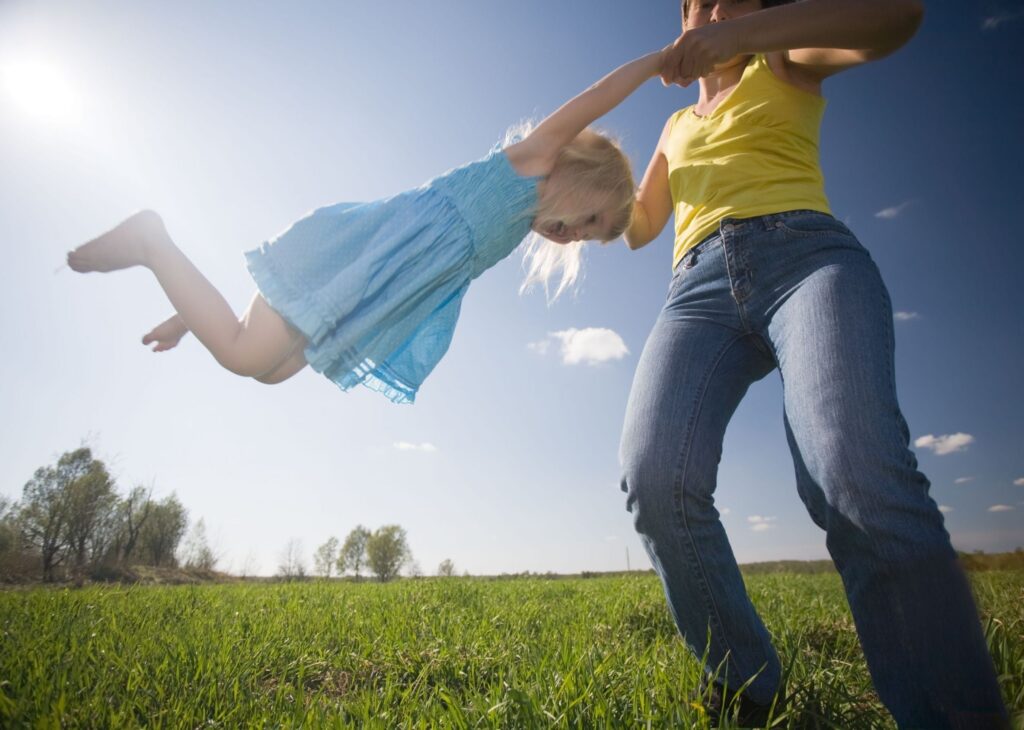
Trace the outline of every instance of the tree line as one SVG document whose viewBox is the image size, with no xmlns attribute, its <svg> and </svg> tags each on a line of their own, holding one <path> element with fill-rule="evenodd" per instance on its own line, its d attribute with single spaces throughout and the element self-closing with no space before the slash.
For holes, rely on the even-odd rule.
<svg viewBox="0 0 1024 730">
<path fill-rule="evenodd" d="M 152 488 L 137 486 L 122 496 L 105 463 L 94 456 L 90 448 L 84 446 L 62 454 L 55 463 L 39 468 L 24 486 L 20 502 L 0 495 L 0 582 L 41 579 L 45 582 L 123 579 L 135 565 L 213 571 L 219 559 L 207 541 L 205 524 L 201 518 L 188 530 L 188 512 L 174 494 L 155 500 Z M 316 575 L 323 577 L 351 575 L 357 580 L 370 573 L 382 582 L 395 579 L 405 567 L 411 576 L 421 574 L 411 554 L 405 529 L 392 523 L 372 531 L 358 524 L 341 544 L 334 536 L 316 550 L 313 557 Z M 308 576 L 300 540 L 290 540 L 281 556 L 277 576 L 291 581 Z M 438 569 L 438 575 L 454 575 L 454 564 L 446 559 Z"/>
<path fill-rule="evenodd" d="M 385 525 L 372 532 L 362 525 L 357 525 L 348 535 L 342 544 L 333 535 L 315 550 L 313 558 L 315 576 L 326 579 L 350 575 L 359 581 L 363 576 L 363 571 L 367 571 L 383 582 L 396 578 L 404 568 L 410 577 L 420 577 L 422 572 L 412 556 L 405 529 L 398 525 Z M 293 540 L 283 553 L 278 575 L 287 578 L 301 578 L 306 576 L 305 567 L 299 558 L 302 549 Z M 455 575 L 455 566 L 452 560 L 446 559 L 439 564 L 436 574 L 441 577 L 451 577 Z"/>
<path fill-rule="evenodd" d="M 365 570 L 371 573 L 382 583 L 396 578 L 403 568 L 414 564 L 406 532 L 401 526 L 392 524 L 383 526 L 372 532 L 362 525 L 357 525 L 348 535 L 342 544 L 333 536 L 315 550 L 313 557 L 315 574 L 322 578 L 350 574 L 357 580 L 361 579 Z M 286 577 L 302 577 L 305 573 L 304 565 L 295 563 L 293 558 L 295 551 L 286 548 L 285 557 L 277 574 Z"/>
<path fill-rule="evenodd" d="M 0 579 L 15 580 L 37 576 L 48 582 L 65 579 L 103 578 L 128 565 L 142 565 L 213 570 L 217 560 L 206 539 L 204 522 L 199 519 L 186 540 L 188 512 L 173 493 L 159 501 L 153 497 L 152 488 L 137 486 L 121 496 L 105 464 L 94 456 L 89 448 L 82 447 L 61 455 L 54 464 L 39 468 L 24 486 L 20 502 L 0 496 Z"/>
</svg>

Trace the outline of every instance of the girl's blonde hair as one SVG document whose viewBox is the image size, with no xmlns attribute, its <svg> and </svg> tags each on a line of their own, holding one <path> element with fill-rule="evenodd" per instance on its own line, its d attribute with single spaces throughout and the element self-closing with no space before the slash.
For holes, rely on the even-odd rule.
<svg viewBox="0 0 1024 730">
<path fill-rule="evenodd" d="M 610 236 L 605 242 L 616 239 L 624 233 L 631 220 L 635 197 L 635 185 L 630 162 L 616 141 L 603 133 L 587 128 L 562 149 L 548 178 L 555 192 L 545 196 L 544 204 L 536 210 L 534 227 L 543 230 L 550 224 L 560 222 L 573 223 L 571 217 L 578 216 L 579 202 L 584 199 L 593 205 L 595 212 L 605 212 L 610 219 Z M 524 254 L 524 263 L 527 273 L 519 292 L 525 292 L 538 283 L 542 284 L 550 301 L 554 300 L 575 283 L 580 273 L 583 242 L 560 244 L 550 241 L 535 231 L 528 236 Z M 552 297 L 548 283 L 557 271 L 561 273 L 560 281 Z"/>
</svg>

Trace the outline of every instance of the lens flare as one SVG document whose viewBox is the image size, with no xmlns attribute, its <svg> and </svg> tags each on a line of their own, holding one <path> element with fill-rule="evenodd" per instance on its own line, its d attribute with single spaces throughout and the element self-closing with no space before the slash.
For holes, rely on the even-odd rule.
<svg viewBox="0 0 1024 730">
<path fill-rule="evenodd" d="M 81 117 L 81 102 L 79 94 L 57 67 L 50 64 L 35 62 L 16 62 L 0 67 L 0 76 L 5 95 L 14 106 L 35 120 L 46 123 L 64 125 L 77 123 Z"/>
</svg>

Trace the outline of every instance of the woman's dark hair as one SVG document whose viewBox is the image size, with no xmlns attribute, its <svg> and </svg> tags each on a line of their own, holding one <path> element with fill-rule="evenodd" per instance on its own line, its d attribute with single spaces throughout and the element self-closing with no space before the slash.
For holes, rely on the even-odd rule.
<svg viewBox="0 0 1024 730">
<path fill-rule="evenodd" d="M 794 2 L 797 0 L 761 0 L 762 9 L 765 9 Z M 687 16 L 688 6 L 692 0 L 681 0 L 681 7 L 684 20 Z"/>
</svg>

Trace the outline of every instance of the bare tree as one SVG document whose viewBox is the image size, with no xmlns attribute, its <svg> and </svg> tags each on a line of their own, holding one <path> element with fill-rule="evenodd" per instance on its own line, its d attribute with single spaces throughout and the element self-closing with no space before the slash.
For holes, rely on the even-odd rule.
<svg viewBox="0 0 1024 730">
<path fill-rule="evenodd" d="M 119 559 L 119 537 L 121 533 L 120 510 L 120 501 L 116 494 L 112 494 L 111 502 L 99 517 L 87 540 L 88 563 L 94 568 L 100 565 L 117 563 Z"/>
<path fill-rule="evenodd" d="M 200 518 L 193 526 L 184 540 L 182 550 L 182 562 L 186 568 L 207 571 L 212 571 L 216 565 L 218 559 L 211 548 L 208 541 L 204 519 Z"/>
<path fill-rule="evenodd" d="M 72 501 L 69 496 L 72 485 L 81 480 L 88 480 L 95 474 L 97 462 L 93 459 L 89 448 L 82 447 L 73 451 L 62 454 L 56 465 L 39 468 L 24 488 L 20 521 L 24 542 L 39 551 L 44 581 L 52 581 L 55 577 L 55 570 L 67 558 L 70 543 L 68 525 L 72 515 Z"/>
<path fill-rule="evenodd" d="M 176 561 L 176 553 L 187 526 L 187 512 L 173 493 L 163 500 L 152 504 L 149 514 L 138 538 L 147 563 L 155 566 L 174 565 Z"/>
<path fill-rule="evenodd" d="M 12 549 L 16 543 L 13 530 L 14 514 L 16 503 L 12 500 L 0 494 L 0 553 L 5 553 Z"/>
<path fill-rule="evenodd" d="M 27 544 L 21 524 L 21 505 L 15 500 L 0 496 L 0 580 L 25 580 L 38 573 L 39 569 L 38 553 Z"/>
<path fill-rule="evenodd" d="M 437 571 L 437 575 L 443 577 L 451 577 L 455 575 L 456 568 L 452 560 L 447 558 L 439 564 Z"/>
<path fill-rule="evenodd" d="M 366 564 L 366 547 L 371 534 L 363 525 L 357 525 L 347 536 L 341 549 L 337 564 L 339 575 L 351 570 L 359 580 L 361 568 Z"/>
<path fill-rule="evenodd" d="M 406 533 L 404 529 L 397 525 L 388 525 L 380 528 L 371 535 L 366 544 L 366 552 L 368 565 L 382 583 L 396 577 L 403 566 L 410 561 L 412 556 L 407 544 Z"/>
<path fill-rule="evenodd" d="M 66 518 L 66 511 L 60 479 L 56 468 L 51 467 L 40 467 L 23 489 L 23 502 L 19 521 L 24 541 L 26 545 L 39 551 L 44 581 L 53 581 L 55 568 L 64 560 L 64 526 Z"/>
<path fill-rule="evenodd" d="M 338 558 L 338 548 L 339 542 L 336 537 L 331 536 L 325 543 L 318 547 L 314 555 L 314 560 L 315 572 L 323 578 L 330 578 L 331 575 L 337 564 Z"/>
<path fill-rule="evenodd" d="M 152 495 L 152 487 L 147 488 L 140 485 L 135 487 L 119 504 L 118 515 L 119 527 L 116 542 L 119 553 L 118 559 L 129 564 L 136 547 L 142 530 L 151 512 L 153 506 Z"/>
<path fill-rule="evenodd" d="M 12 552 L 17 548 L 18 544 L 16 518 L 17 503 L 6 497 L 0 494 L 0 555 L 5 555 Z"/>
<path fill-rule="evenodd" d="M 304 563 L 302 541 L 294 538 L 288 541 L 284 550 L 281 555 L 281 562 L 278 569 L 278 575 L 289 580 L 295 580 L 304 578 L 306 574 L 306 568 Z"/>
<path fill-rule="evenodd" d="M 251 549 L 247 554 L 247 555 L 241 566 L 239 576 L 245 578 L 250 576 L 255 573 L 258 562 L 257 554 Z"/>
<path fill-rule="evenodd" d="M 66 521 L 65 526 L 67 546 L 72 556 L 74 572 L 80 579 L 83 575 L 90 557 L 90 549 L 115 509 L 117 498 L 110 475 L 102 462 L 93 458 L 86 448 L 77 458 L 89 460 L 81 466 L 81 473 L 66 485 L 65 503 L 66 507 Z"/>
</svg>

